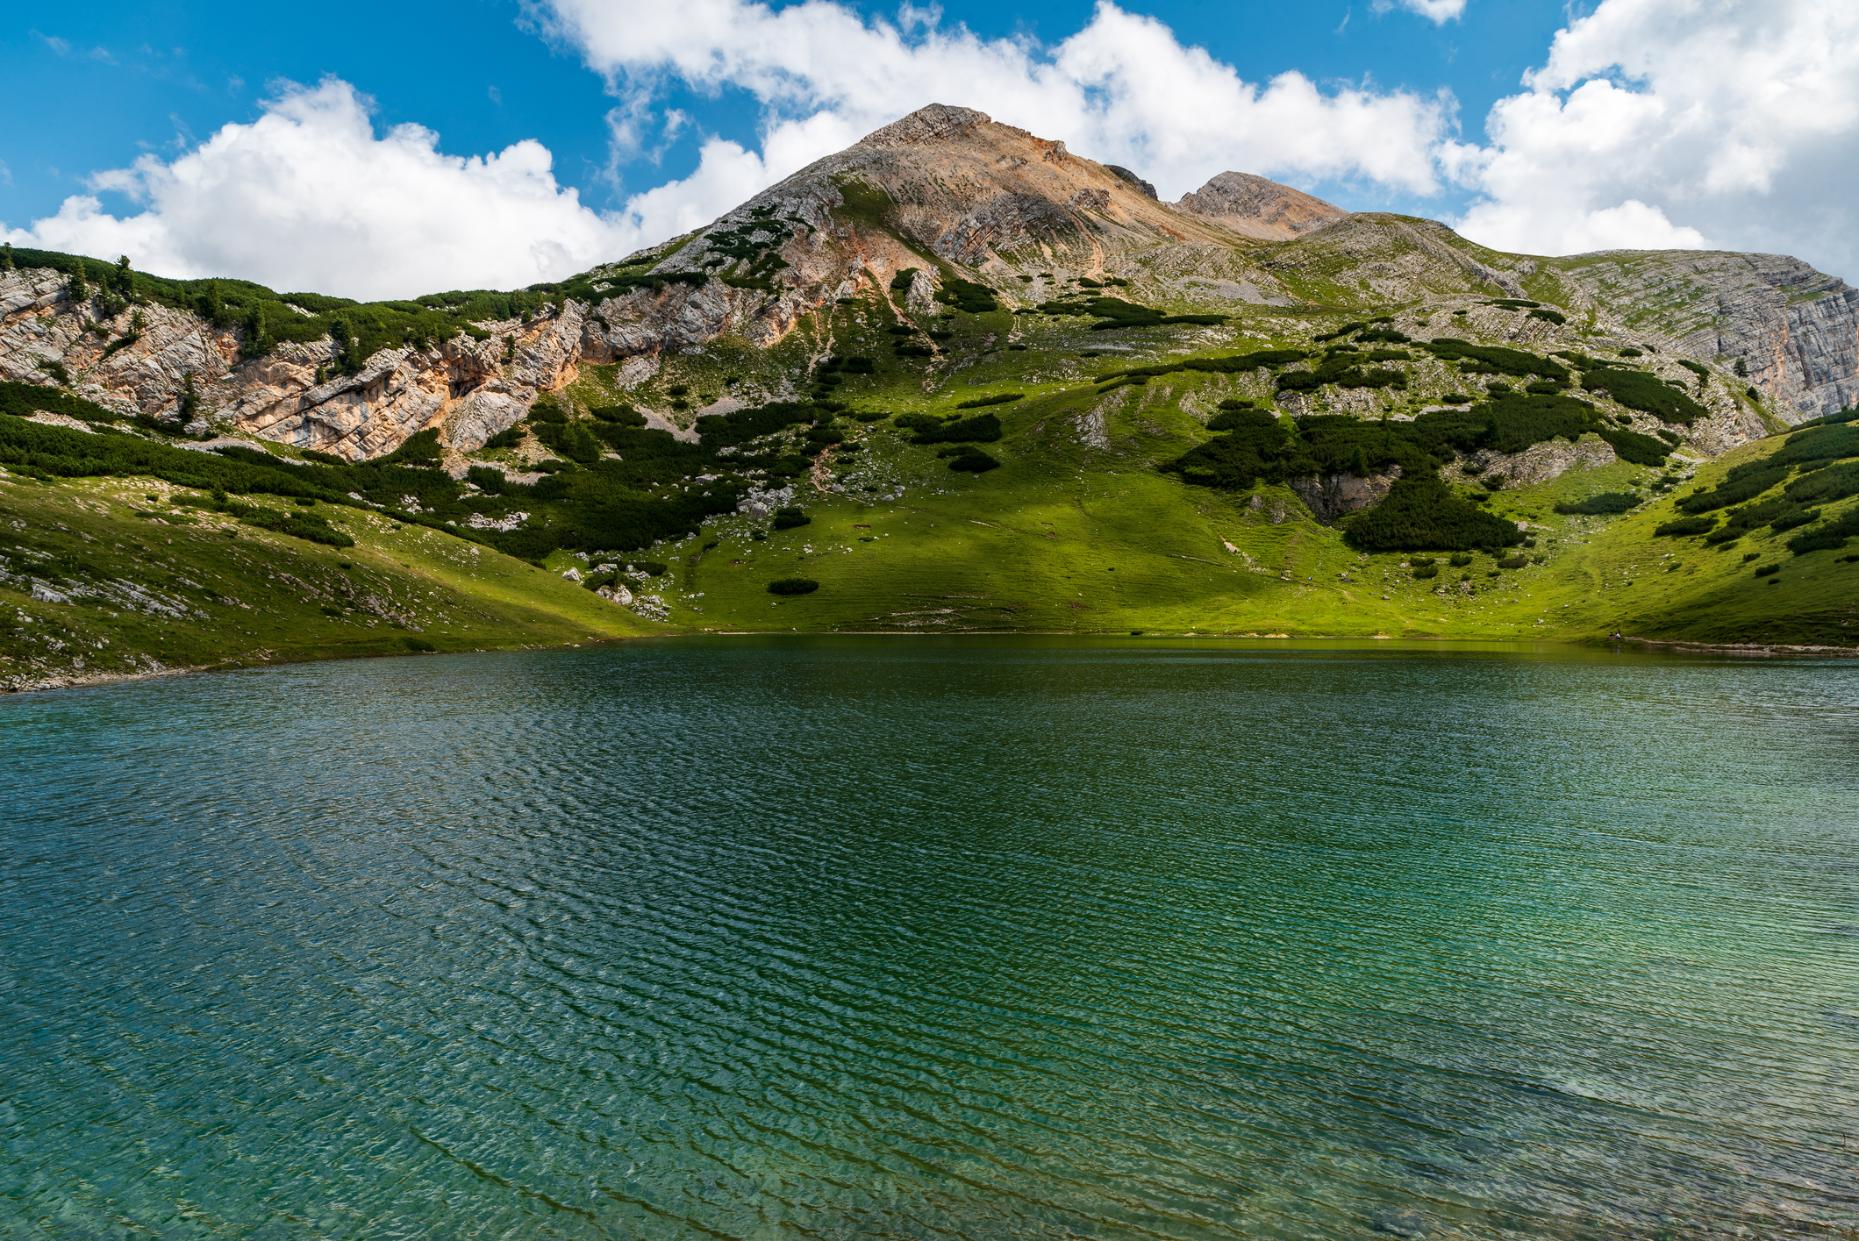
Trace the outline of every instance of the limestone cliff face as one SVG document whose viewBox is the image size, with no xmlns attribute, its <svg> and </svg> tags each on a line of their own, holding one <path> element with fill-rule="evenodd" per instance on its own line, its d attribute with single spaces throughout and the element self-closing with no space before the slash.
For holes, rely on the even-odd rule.
<svg viewBox="0 0 1859 1241">
<path fill-rule="evenodd" d="M 358 460 L 390 452 L 415 433 L 434 428 L 449 446 L 469 452 L 524 416 L 538 395 L 571 381 L 580 363 L 613 361 L 697 344 L 744 325 L 738 293 L 721 285 L 636 292 L 589 306 L 571 300 L 532 322 L 481 323 L 486 340 L 461 334 L 435 346 L 381 350 L 353 375 L 338 374 L 332 342 L 283 343 L 261 358 L 243 359 L 237 332 L 214 327 L 193 313 L 150 304 L 99 322 L 91 306 L 72 303 L 59 272 L 41 269 L 0 273 L 0 379 L 42 383 L 67 379 L 73 391 L 110 409 L 166 417 L 176 414 L 189 375 L 203 422 Z M 140 314 L 142 327 L 132 331 L 132 316 Z"/>
<path fill-rule="evenodd" d="M 217 331 L 192 314 L 158 306 L 136 307 L 104 322 L 80 311 L 65 294 L 63 277 L 49 269 L 0 272 L 0 379 L 48 384 L 61 368 L 81 394 L 123 412 L 161 413 L 175 407 L 187 373 L 203 387 L 224 377 L 238 356 L 238 340 L 232 333 Z M 143 323 L 138 335 L 131 330 L 137 312 Z"/>
<path fill-rule="evenodd" d="M 1775 255 L 1672 251 L 1602 254 L 1567 261 L 1567 272 L 1589 295 L 1620 318 L 1655 331 L 1692 356 L 1738 369 L 1788 416 L 1812 417 L 1859 405 L 1859 290 L 1796 259 Z"/>
</svg>

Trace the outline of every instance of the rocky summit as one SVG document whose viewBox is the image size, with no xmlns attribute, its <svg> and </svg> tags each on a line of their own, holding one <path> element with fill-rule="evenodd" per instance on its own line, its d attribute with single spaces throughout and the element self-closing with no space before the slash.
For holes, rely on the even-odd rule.
<svg viewBox="0 0 1859 1241">
<path fill-rule="evenodd" d="M 227 280 L 177 280 L 94 258 L 7 248 L 0 260 L 0 500 L 14 516 L 0 547 L 0 674 L 16 685 L 69 675 L 350 651 L 730 628 L 991 629 L 1584 637 L 1851 645 L 1859 455 L 1845 411 L 1859 400 L 1859 291 L 1788 257 L 1671 251 L 1548 258 L 1493 252 L 1430 220 L 1342 209 L 1246 172 L 1224 172 L 1171 205 L 1135 170 L 1103 165 L 971 109 L 932 104 L 799 171 L 693 233 L 556 283 L 372 304 Z M 411 529 L 451 575 L 445 605 L 425 609 L 412 562 L 390 550 Z M 529 612 L 506 612 L 518 580 Z"/>
</svg>

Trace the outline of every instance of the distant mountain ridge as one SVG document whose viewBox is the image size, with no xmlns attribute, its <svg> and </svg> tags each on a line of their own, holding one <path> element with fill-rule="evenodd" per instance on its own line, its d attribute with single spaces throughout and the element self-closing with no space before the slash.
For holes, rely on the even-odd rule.
<svg viewBox="0 0 1859 1241">
<path fill-rule="evenodd" d="M 458 328 L 443 339 L 401 339 L 354 364 L 336 339 L 288 341 L 256 354 L 240 325 L 206 321 L 184 305 L 78 305 L 66 290 L 70 257 L 0 273 L 0 378 L 38 382 L 63 374 L 75 390 L 110 407 L 157 417 L 177 411 L 189 382 L 211 423 L 359 459 L 386 453 L 423 428 L 467 451 L 518 421 L 539 395 L 560 387 L 586 365 L 618 364 L 622 377 L 651 375 L 665 355 L 731 338 L 766 348 L 839 299 L 873 292 L 921 311 L 955 280 L 981 283 L 1011 307 L 1039 305 L 1072 280 L 1113 278 L 1137 300 L 1215 314 L 1251 306 L 1328 306 L 1369 310 L 1457 297 L 1530 295 L 1615 334 L 1736 370 L 1789 419 L 1816 416 L 1859 400 L 1859 291 L 1794 260 L 1770 256 L 1657 252 L 1544 259 L 1490 252 L 1432 223 L 1376 214 L 1353 215 L 1302 192 L 1246 173 L 1224 172 L 1175 204 L 1161 203 L 1138 174 L 1096 163 L 972 109 L 930 104 L 791 176 L 691 235 L 582 276 L 543 313 L 512 319 L 454 317 Z"/>
<path fill-rule="evenodd" d="M 1228 171 L 1218 174 L 1198 190 L 1184 196 L 1175 205 L 1177 209 L 1213 220 L 1243 236 L 1264 240 L 1286 240 L 1311 232 L 1346 216 L 1346 211 L 1311 195 L 1252 174 Z"/>
</svg>

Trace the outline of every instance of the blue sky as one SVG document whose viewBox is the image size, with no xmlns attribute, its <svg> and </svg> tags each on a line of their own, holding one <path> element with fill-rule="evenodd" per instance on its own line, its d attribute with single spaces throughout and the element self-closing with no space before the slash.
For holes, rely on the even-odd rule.
<svg viewBox="0 0 1859 1241">
<path fill-rule="evenodd" d="M 1265 172 L 1357 209 L 1392 208 L 1444 219 L 1495 245 L 1556 252 L 1615 244 L 1788 248 L 1855 276 L 1850 182 L 1832 164 L 1850 154 L 1859 99 L 1833 79 L 1852 76 L 1859 28 L 1817 0 L 1348 0 L 991 5 L 955 0 L 934 11 L 821 0 L 803 9 L 759 0 L 462 0 L 384 5 L 325 0 L 312 8 L 105 1 L 36 10 L 0 35 L 10 85 L 0 96 L 0 226 L 16 244 L 142 249 L 145 264 L 266 279 L 315 279 L 333 291 L 406 294 L 449 268 L 391 269 L 410 238 L 432 236 L 468 284 L 557 274 L 711 217 L 756 188 L 917 102 L 972 103 L 1096 157 L 1130 163 L 1174 197 L 1226 165 Z M 200 151 L 228 126 L 250 127 L 294 92 L 335 83 L 226 151 Z M 1754 98 L 1808 84 L 1749 124 L 1750 101 L 1715 79 L 1743 72 Z M 402 124 L 431 132 L 374 162 L 355 125 L 381 140 Z M 440 166 L 509 151 L 522 148 L 506 169 Z M 870 83 L 858 71 L 879 52 L 898 58 Z M 282 248 L 329 252 L 286 264 L 268 255 Z M 482 238 L 466 216 L 476 209 L 497 231 Z M 518 257 L 473 259 L 504 245 Z M 1798 230 L 1776 219 L 1798 209 Z"/>
<path fill-rule="evenodd" d="M 534 137 L 555 153 L 558 174 L 595 206 L 618 206 L 622 195 L 608 178 L 608 111 L 614 103 L 602 79 L 571 50 L 543 36 L 522 5 L 504 0 L 458 0 L 451 4 L 320 2 L 310 20 L 296 7 L 112 3 L 49 7 L 0 36 L 0 52 L 15 83 L 0 95 L 0 153 L 12 176 L 0 186 L 0 220 L 17 223 L 51 213 L 95 171 L 127 165 L 144 152 L 173 156 L 229 121 L 248 120 L 279 79 L 311 84 L 333 74 L 376 99 L 382 123 L 416 122 L 439 132 L 449 152 L 482 152 Z M 1454 93 L 1473 132 L 1494 100 L 1516 90 L 1524 71 L 1538 62 L 1565 13 L 1560 0 L 1512 0 L 1471 7 L 1456 21 L 1437 24 L 1395 7 L 1377 14 L 1367 1 L 1125 4 L 1124 8 L 1161 20 L 1253 81 L 1297 69 L 1318 81 L 1367 81 L 1429 93 L 1443 86 Z M 663 102 L 695 117 L 693 130 L 656 162 L 640 159 L 617 169 L 623 185 L 636 189 L 691 172 L 701 131 L 750 141 L 759 117 L 753 101 L 736 89 L 708 95 L 674 85 Z M 1006 6 L 958 1 L 942 5 L 945 18 L 989 37 L 1025 35 L 1057 42 L 1089 18 L 1089 6 L 1067 2 Z M 1305 178 L 1306 187 L 1332 189 L 1344 206 L 1380 203 L 1372 186 L 1319 186 Z M 848 5 L 870 16 L 895 16 L 896 6 Z M 951 82 L 946 102 L 962 102 L 960 86 Z"/>
</svg>

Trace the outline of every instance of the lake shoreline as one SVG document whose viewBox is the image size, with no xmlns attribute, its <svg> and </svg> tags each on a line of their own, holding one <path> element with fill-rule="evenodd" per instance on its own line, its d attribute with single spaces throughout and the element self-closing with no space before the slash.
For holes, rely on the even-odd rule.
<svg viewBox="0 0 1859 1241">
<path fill-rule="evenodd" d="M 1644 651 L 1755 660 L 1859 658 L 1859 646 L 1769 643 L 1716 643 L 1628 636 L 1617 640 L 1593 637 L 1473 637 L 1259 633 L 1162 632 L 1098 633 L 1069 630 L 977 630 L 941 631 L 871 629 L 867 630 L 769 631 L 742 630 L 684 631 L 557 645 L 479 646 L 429 652 L 385 650 L 313 654 L 274 660 L 254 659 L 117 672 L 107 671 L 62 673 L 0 685 L 0 699 L 171 678 L 253 669 L 377 659 L 396 659 L 428 654 L 459 655 L 521 650 L 540 652 L 565 651 L 643 642 L 691 639 L 874 637 L 909 638 L 1070 638 L 1110 641 L 1256 642 L 1264 646 L 1312 642 L 1359 649 L 1537 646 L 1577 647 L 1595 650 L 1632 648 Z"/>
</svg>

